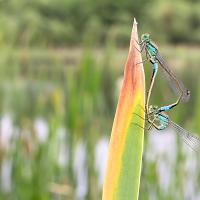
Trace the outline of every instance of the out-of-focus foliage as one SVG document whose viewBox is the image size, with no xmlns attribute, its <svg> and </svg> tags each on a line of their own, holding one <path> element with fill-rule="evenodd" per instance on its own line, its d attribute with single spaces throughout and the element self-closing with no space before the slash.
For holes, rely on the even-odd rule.
<svg viewBox="0 0 200 200">
<path fill-rule="evenodd" d="M 101 188 L 99 184 L 95 163 L 96 157 L 95 153 L 98 141 L 105 135 L 109 136 L 116 105 L 116 97 L 119 79 L 117 79 L 122 72 L 122 67 L 128 50 L 116 50 L 109 47 L 105 49 L 91 51 L 87 50 L 83 52 L 76 49 L 55 51 L 49 50 L 13 50 L 1 51 L 0 68 L 0 82 L 1 134 L 12 132 L 11 140 L 9 140 L 7 148 L 3 145 L 0 146 L 0 165 L 2 170 L 4 165 L 11 170 L 11 182 L 9 191 L 4 189 L 8 176 L 5 180 L 1 176 L 0 199 L 4 200 L 17 198 L 22 200 L 31 199 L 70 199 L 75 198 L 78 185 L 73 164 L 78 157 L 81 166 L 81 157 L 75 154 L 78 141 L 84 141 L 86 148 L 85 167 L 87 179 L 86 193 L 85 200 L 101 199 Z M 199 123 L 199 80 L 199 54 L 197 49 L 190 49 L 191 55 L 188 55 L 188 49 L 165 48 L 164 55 L 178 67 L 186 67 L 178 71 L 179 76 L 191 91 L 192 96 L 189 104 L 182 104 L 170 113 L 171 118 L 178 123 L 191 131 L 200 132 Z M 175 191 L 163 193 L 159 181 L 156 167 L 158 163 L 146 160 L 148 152 L 152 148 L 151 144 L 144 152 L 144 166 L 141 180 L 140 199 L 149 199 L 149 195 L 155 195 L 160 199 L 166 199 L 174 195 Z M 151 101 L 153 104 L 162 105 L 172 102 L 173 97 L 162 76 L 157 77 Z M 172 172 L 179 171 L 174 177 L 176 181 L 170 183 L 170 187 L 174 186 L 178 195 L 176 199 L 183 199 L 180 195 L 183 183 L 183 175 L 185 165 L 180 149 Z M 64 195 L 51 186 L 53 182 L 70 188 L 65 191 Z M 63 165 L 60 159 L 60 153 L 63 157 L 61 149 L 64 143 L 67 148 L 63 155 L 69 158 Z M 152 68 L 150 64 L 145 64 L 145 70 L 148 84 Z M 40 136 L 43 132 L 48 132 L 46 139 Z M 60 132 L 63 127 L 65 131 L 64 137 Z M 184 142 L 180 141 L 176 148 L 178 148 Z M 144 140 L 148 142 L 147 133 Z M 167 160 L 165 166 L 170 166 Z M 12 119 L 12 123 L 10 124 L 8 119 Z M 98 159 L 102 162 L 103 156 Z"/>
<path fill-rule="evenodd" d="M 85 37 L 91 39 L 95 36 L 95 45 L 102 45 L 111 35 L 116 40 L 118 45 L 127 45 L 129 39 L 130 25 L 133 21 L 133 17 L 136 17 L 139 23 L 139 27 L 141 32 L 145 31 L 149 32 L 161 40 L 172 42 L 177 42 L 200 43 L 200 1 L 181 1 L 183 0 L 169 1 L 157 0 L 153 1 L 143 0 L 128 1 L 120 0 L 116 1 L 112 0 L 107 1 L 103 0 L 94 1 L 90 0 L 68 0 L 64 1 L 60 0 L 56 1 L 46 0 L 32 0 L 28 1 L 24 0 L 8 0 L 10 1 L 0 0 L 0 45 L 39 46 L 62 46 L 79 44 L 85 41 Z"/>
<path fill-rule="evenodd" d="M 88 199 L 94 199 L 102 194 L 96 192 L 96 187 L 93 188 L 94 180 L 97 187 L 98 184 L 94 164 L 95 144 L 101 135 L 107 135 L 110 131 L 115 105 L 115 94 L 116 90 L 114 82 L 116 79 L 116 72 L 111 69 L 110 61 L 108 52 L 100 55 L 100 60 L 95 60 L 95 55 L 87 50 L 82 54 L 79 49 L 72 52 L 66 51 L 60 51 L 52 56 L 50 51 L 31 52 L 22 50 L 18 52 L 17 51 L 1 52 L 1 60 L 0 69 L 1 81 L 0 92 L 2 97 L 0 104 L 1 111 L 0 158 L 0 168 L 12 166 L 9 175 L 13 178 L 7 176 L 6 180 L 12 178 L 12 184 L 8 186 L 12 191 L 5 189 L 4 178 L 0 179 L 0 199 L 14 199 L 14 195 L 17 199 L 49 199 L 57 192 L 49 186 L 53 183 L 59 183 L 64 185 L 69 188 L 69 192 L 63 194 L 71 199 L 75 196 L 76 180 L 76 175 L 74 164 L 76 157 L 74 153 L 78 141 L 82 140 L 86 143 L 87 151 L 86 157 L 87 161 L 86 165 L 89 174 L 86 194 Z M 64 130 L 64 135 L 60 134 L 60 130 Z M 64 144 L 64 148 L 63 154 L 61 148 Z M 12 165 L 7 166 L 6 161 Z M 60 155 L 63 156 L 60 163 Z"/>
</svg>

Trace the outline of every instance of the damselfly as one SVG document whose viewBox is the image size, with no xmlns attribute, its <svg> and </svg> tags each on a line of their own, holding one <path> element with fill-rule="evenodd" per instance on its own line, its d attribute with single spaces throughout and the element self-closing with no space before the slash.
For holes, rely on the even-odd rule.
<svg viewBox="0 0 200 200">
<path fill-rule="evenodd" d="M 200 151 L 200 138 L 186 130 L 179 125 L 172 121 L 166 113 L 163 112 L 166 110 L 168 110 L 167 105 L 166 107 L 164 106 L 159 108 L 158 106 L 154 106 L 150 105 L 148 109 L 148 121 L 150 124 L 151 125 L 147 128 L 150 129 L 153 127 L 154 127 L 158 130 L 163 130 L 169 127 L 170 128 L 174 129 L 181 137 L 186 144 L 194 150 L 196 151 Z"/>
<path fill-rule="evenodd" d="M 170 79 L 170 85 L 174 91 L 178 94 L 179 98 L 178 99 L 174 104 L 174 107 L 176 104 L 177 106 L 180 101 L 181 100 L 186 101 L 189 99 L 190 95 L 190 91 L 187 89 L 185 87 L 181 81 L 177 79 L 175 75 L 172 71 L 169 66 L 162 57 L 159 52 L 158 49 L 157 45 L 152 41 L 149 34 L 147 33 L 146 33 L 141 36 L 141 42 L 139 43 L 141 46 L 141 51 L 145 50 L 146 56 L 146 60 L 149 60 L 153 65 L 153 71 L 149 88 L 147 95 L 146 105 L 145 107 L 147 111 L 147 108 L 148 110 L 150 97 L 154 83 L 154 82 L 158 68 L 158 62 L 162 68 L 167 76 L 168 79 Z"/>
</svg>

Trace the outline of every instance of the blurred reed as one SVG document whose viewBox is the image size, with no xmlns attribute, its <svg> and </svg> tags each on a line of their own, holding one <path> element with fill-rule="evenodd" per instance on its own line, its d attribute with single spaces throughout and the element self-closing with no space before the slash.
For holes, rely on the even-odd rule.
<svg viewBox="0 0 200 200">
<path fill-rule="evenodd" d="M 123 72 L 122 68 L 126 58 L 127 50 L 117 48 L 113 44 L 99 50 L 94 48 L 53 50 L 9 49 L 1 52 L 0 65 L 0 107 L 1 111 L 0 158 L 1 179 L 0 184 L 0 199 L 87 199 L 101 199 L 102 181 L 102 169 L 97 167 L 106 160 L 106 149 L 115 109 L 118 92 L 118 83 Z M 198 64 L 200 61 L 198 48 L 192 48 L 188 56 L 188 48 L 165 47 L 161 50 L 176 69 L 179 76 L 191 91 L 191 103 L 183 104 L 170 114 L 174 121 L 195 132 L 200 133 L 199 119 L 200 113 L 200 96 L 199 87 L 200 83 L 198 75 L 200 71 Z M 173 161 L 167 159 L 166 164 L 174 167 L 170 172 L 174 177 L 169 183 L 169 188 L 176 188 L 163 193 L 163 187 L 159 180 L 158 163 L 162 162 L 162 156 L 169 156 L 165 151 L 159 155 L 160 159 L 151 158 L 147 152 L 152 152 L 153 156 L 159 149 L 152 150 L 152 140 L 147 137 L 144 155 L 143 173 L 141 181 L 142 186 L 140 199 L 149 199 L 149 194 L 160 199 L 173 199 L 174 195 L 179 199 L 183 199 L 182 192 L 187 170 L 185 169 L 187 157 L 180 141 L 175 136 L 176 156 Z M 151 101 L 156 104 L 166 104 L 173 96 L 161 76 L 156 81 Z M 147 82 L 149 83 L 151 68 L 147 63 L 145 67 Z M 200 178 L 199 172 L 197 176 L 198 183 L 194 187 L 194 190 L 198 185 Z M 83 170 L 80 174 L 83 178 L 79 177 L 78 170 Z"/>
</svg>

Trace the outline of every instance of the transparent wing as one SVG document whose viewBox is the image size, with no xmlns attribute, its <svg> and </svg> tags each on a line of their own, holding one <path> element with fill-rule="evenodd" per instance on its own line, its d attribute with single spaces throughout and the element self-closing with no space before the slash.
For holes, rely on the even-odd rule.
<svg viewBox="0 0 200 200">
<path fill-rule="evenodd" d="M 200 138 L 195 135 L 192 134 L 188 131 L 183 128 L 177 124 L 170 120 L 169 122 L 169 126 L 170 126 L 176 130 L 176 131 L 182 138 L 187 145 L 195 151 L 200 151 Z"/>
<path fill-rule="evenodd" d="M 165 73 L 166 76 L 169 81 L 169 84 L 173 91 L 179 96 L 182 94 L 183 94 L 182 99 L 184 101 L 188 101 L 190 97 L 190 92 L 184 85 L 181 81 L 177 79 L 175 74 L 172 71 L 169 66 L 159 53 L 159 51 L 156 56 L 156 57 Z"/>
<path fill-rule="evenodd" d="M 158 51 L 158 45 L 152 40 L 150 42 Z"/>
</svg>

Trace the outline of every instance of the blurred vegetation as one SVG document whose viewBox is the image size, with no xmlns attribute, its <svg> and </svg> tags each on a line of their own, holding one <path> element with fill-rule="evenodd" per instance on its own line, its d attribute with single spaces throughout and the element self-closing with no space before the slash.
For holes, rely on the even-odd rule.
<svg viewBox="0 0 200 200">
<path fill-rule="evenodd" d="M 158 44 L 162 53 L 175 68 L 179 77 L 191 91 L 191 99 L 189 103 L 183 103 L 169 114 L 173 120 L 191 131 L 200 133 L 199 119 L 200 115 L 199 47 L 200 41 L 200 2 L 196 0 L 184 0 L 168 1 L 156 0 L 152 1 L 144 0 L 127 1 L 103 0 L 99 1 L 85 0 L 68 0 L 64 1 L 38 0 L 0 0 L 0 129 L 0 200 L 19 200 L 76 199 L 77 173 L 74 169 L 75 156 L 77 145 L 83 142 L 86 148 L 86 163 L 84 167 L 88 175 L 88 188 L 85 200 L 101 199 L 101 187 L 95 163 L 95 149 L 99 140 L 105 136 L 109 138 L 115 110 L 123 69 L 127 54 L 133 16 L 138 20 L 140 33 L 149 32 Z M 153 192 L 157 199 L 183 199 L 183 181 L 185 174 L 183 154 L 179 149 L 176 162 L 174 181 L 168 194 L 162 192 L 158 179 L 156 162 L 150 162 L 146 159 L 147 149 L 144 153 L 144 166 L 141 184 L 140 199 L 148 200 Z M 163 105 L 172 102 L 175 98 L 160 73 L 156 80 L 151 100 L 152 104 Z M 11 180 L 10 189 L 5 190 L 3 175 L 9 173 L 3 168 L 10 169 L 5 163 L 10 164 Z M 46 139 L 38 138 L 38 131 L 35 124 L 39 119 L 41 130 L 47 128 L 48 135 Z M 64 142 L 66 146 L 65 156 L 68 158 L 65 164 L 60 163 L 59 158 L 61 148 Z M 151 64 L 145 63 L 146 83 L 148 84 L 152 68 Z M 13 132 L 7 146 L 3 143 L 2 134 Z M 64 136 L 60 133 L 61 129 L 65 129 Z M 179 148 L 182 143 L 178 141 L 177 144 Z M 199 183 L 200 174 L 196 175 Z M 159 44 L 165 43 L 169 45 L 163 46 Z M 145 142 L 149 142 L 147 136 Z M 56 183 L 60 187 L 55 187 Z"/>
<path fill-rule="evenodd" d="M 63 50 L 58 54 L 54 53 L 50 50 L 35 52 L 35 50 L 26 51 L 22 50 L 12 50 L 1 52 L 0 73 L 1 77 L 0 92 L 2 97 L 0 102 L 1 108 L 1 117 L 3 118 L 5 114 L 11 114 L 13 121 L 13 125 L 18 134 L 11 143 L 12 148 L 8 149 L 1 148 L 0 164 L 6 158 L 12 159 L 12 189 L 8 193 L 0 189 L 0 199 L 58 199 L 71 199 L 75 198 L 76 179 L 73 167 L 74 157 L 74 153 L 77 143 L 82 140 L 86 143 L 87 152 L 88 190 L 87 199 L 101 199 L 101 188 L 97 193 L 98 178 L 96 169 L 94 165 L 96 144 L 101 137 L 110 133 L 117 100 L 119 79 L 123 74 L 123 65 L 126 58 L 127 50 L 115 50 L 109 46 L 105 49 L 91 51 L 87 49 L 82 51 L 75 49 L 70 54 L 68 50 Z M 187 128 L 196 132 L 200 132 L 198 116 L 199 114 L 199 90 L 197 86 L 200 84 L 198 75 L 200 70 L 198 64 L 200 61 L 197 48 L 192 50 L 191 56 L 188 55 L 187 48 L 175 49 L 171 46 L 164 49 L 164 55 L 169 58 L 170 63 L 177 63 L 180 59 L 184 63 L 180 63 L 182 70 L 177 69 L 178 75 L 191 90 L 191 104 L 182 104 L 170 114 L 173 120 Z M 158 183 L 155 166 L 151 168 L 152 163 L 146 163 L 144 159 L 145 170 L 142 178 L 141 199 L 149 199 L 144 195 L 152 192 L 152 184 L 156 193 L 162 199 L 168 199 L 167 195 L 163 194 Z M 161 74 L 157 77 L 153 95 L 151 100 L 154 104 L 163 105 L 172 101 L 173 97 L 164 80 Z M 66 134 L 67 138 L 63 142 L 67 144 L 69 148 L 69 161 L 66 166 L 62 166 L 58 162 L 60 144 L 58 130 L 63 127 L 67 130 Z M 39 117 L 46 121 L 49 132 L 46 142 L 42 143 L 38 142 L 36 131 L 34 127 L 35 122 Z M 71 189 L 63 196 L 49 190 L 49 185 L 54 182 L 65 185 Z M 151 71 L 151 67 L 148 63 L 145 68 L 148 84 Z M 176 191 L 180 192 L 183 183 L 180 181 L 176 187 Z M 181 162 L 181 158 L 177 160 L 177 165 Z M 193 68 L 192 73 L 188 67 L 189 66 Z M 175 51 L 180 53 L 175 55 Z M 169 194 L 173 196 L 173 191 Z M 179 195 L 176 199 L 181 199 Z M 191 72 L 191 76 L 187 75 Z"/>
<path fill-rule="evenodd" d="M 113 37 L 117 42 L 117 45 L 127 45 L 129 41 L 129 35 L 131 28 L 130 24 L 135 16 L 139 23 L 141 33 L 148 31 L 161 41 L 176 43 L 185 43 L 200 44 L 200 2 L 197 0 L 181 0 L 171 1 L 156 0 L 152 1 L 144 0 L 127 1 L 119 0 L 100 0 L 96 1 L 88 0 L 68 0 L 64 1 L 60 0 L 56 1 L 48 0 L 8 0 L 10 1 L 0 0 L 0 46 L 8 46 L 32 46 L 55 47 L 59 46 L 63 47 L 67 45 L 79 45 L 85 41 L 88 37 L 92 40 L 95 34 L 95 45 L 102 45 L 106 43 L 107 38 Z"/>
</svg>

